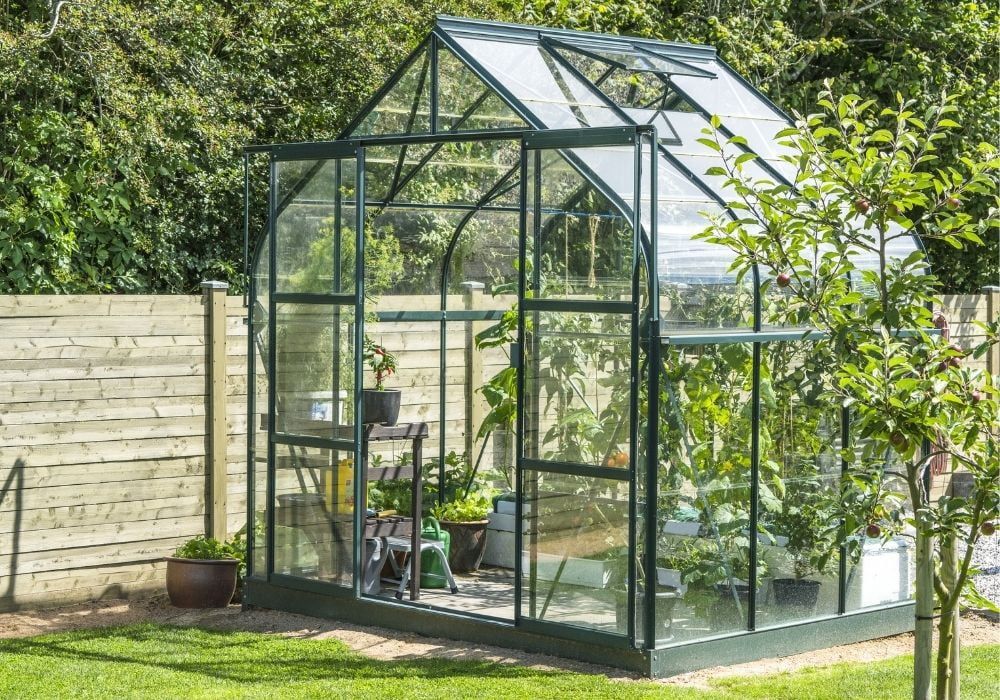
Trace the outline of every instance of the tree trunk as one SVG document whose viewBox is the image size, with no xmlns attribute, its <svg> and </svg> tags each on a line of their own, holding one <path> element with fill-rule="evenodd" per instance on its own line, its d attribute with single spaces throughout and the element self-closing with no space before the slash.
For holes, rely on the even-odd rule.
<svg viewBox="0 0 1000 700">
<path fill-rule="evenodd" d="M 953 593 L 957 582 L 957 554 L 954 536 L 942 539 L 940 550 L 941 566 L 941 583 L 944 589 L 950 593 L 949 598 L 955 598 L 955 604 L 943 600 L 939 625 L 939 643 L 937 655 L 937 680 L 936 687 L 938 700 L 960 700 L 958 656 L 960 644 L 958 633 L 959 614 L 957 600 Z"/>
<path fill-rule="evenodd" d="M 918 526 L 916 535 L 915 630 L 913 700 L 931 700 L 931 673 L 932 665 L 933 619 L 935 596 L 933 581 L 932 538 L 925 532 L 921 516 L 918 511 Z"/>
</svg>

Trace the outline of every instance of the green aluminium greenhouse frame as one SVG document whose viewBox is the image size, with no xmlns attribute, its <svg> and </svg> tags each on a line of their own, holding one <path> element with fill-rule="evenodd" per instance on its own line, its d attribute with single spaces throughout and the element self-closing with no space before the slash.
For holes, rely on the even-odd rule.
<svg viewBox="0 0 1000 700">
<path fill-rule="evenodd" d="M 820 542 L 813 531 L 825 513 L 817 492 L 834 499 L 852 437 L 847 409 L 817 405 L 810 381 L 824 360 L 809 355 L 815 331 L 775 320 L 783 298 L 756 267 L 744 278 L 731 271 L 732 253 L 692 236 L 708 224 L 701 215 L 732 216 L 720 178 L 705 175 L 715 156 L 698 145 L 712 116 L 722 114 L 721 137 L 750 134 L 732 148 L 756 154 L 755 173 L 787 185 L 795 179 L 775 137 L 789 119 L 705 47 L 440 17 L 432 32 L 336 141 L 250 146 L 244 149 L 248 296 L 248 570 L 244 603 L 585 658 L 659 675 L 892 634 L 912 628 L 907 547 L 866 544 L 853 562 L 843 543 Z M 488 268 L 483 251 L 503 240 L 506 290 L 517 311 L 509 357 L 516 376 L 513 619 L 500 619 L 366 593 L 366 511 L 331 504 L 366 504 L 364 405 L 366 334 L 373 325 L 426 324 L 438 338 L 436 494 L 446 494 L 449 335 L 457 323 L 501 323 L 508 308 L 454 308 L 456 284 Z M 548 546 L 600 537 L 613 530 L 603 561 L 620 595 L 594 591 L 592 599 L 543 580 Z M 780 569 L 779 560 L 795 561 L 795 579 L 826 576 L 828 594 L 780 608 L 772 586 L 759 583 Z M 337 563 L 285 564 L 295 532 L 339 532 L 317 556 Z M 432 253 L 419 255 L 428 220 L 448 230 Z M 392 271 L 389 283 L 373 273 L 372 245 L 397 245 L 380 263 Z M 319 504 L 323 515 L 288 516 L 288 504 Z M 411 302 L 420 291 L 438 295 L 439 303 L 418 308 Z M 885 576 L 899 581 L 887 595 L 868 589 Z M 908 238 L 890 253 L 903 257 L 917 244 Z M 663 579 L 675 567 L 684 575 L 670 587 Z M 322 462 L 312 486 L 301 476 Z M 820 513 L 806 523 L 790 519 L 806 511 Z M 595 621 L 587 620 L 581 601 L 593 603 Z M 560 600 L 577 615 L 555 616 Z M 572 559 L 563 554 L 555 581 Z"/>
</svg>

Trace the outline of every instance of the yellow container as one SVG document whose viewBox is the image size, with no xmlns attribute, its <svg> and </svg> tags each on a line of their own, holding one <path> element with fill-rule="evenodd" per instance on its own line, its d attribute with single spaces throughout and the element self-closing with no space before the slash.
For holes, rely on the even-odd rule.
<svg viewBox="0 0 1000 700">
<path fill-rule="evenodd" d="M 355 500 L 354 487 L 354 467 L 352 458 L 344 458 L 333 468 L 324 473 L 326 500 L 332 514 L 340 515 L 353 513 Z"/>
</svg>

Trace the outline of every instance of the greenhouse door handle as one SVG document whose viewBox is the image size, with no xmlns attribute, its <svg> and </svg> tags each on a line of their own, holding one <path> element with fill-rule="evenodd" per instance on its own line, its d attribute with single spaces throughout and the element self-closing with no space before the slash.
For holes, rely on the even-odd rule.
<svg viewBox="0 0 1000 700">
<path fill-rule="evenodd" d="M 510 364 L 511 368 L 520 369 L 521 365 L 521 343 L 511 343 L 509 347 Z"/>
</svg>

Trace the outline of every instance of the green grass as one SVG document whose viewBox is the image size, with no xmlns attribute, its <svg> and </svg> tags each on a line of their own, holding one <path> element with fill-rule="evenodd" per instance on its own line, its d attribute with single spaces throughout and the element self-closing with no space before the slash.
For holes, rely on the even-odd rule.
<svg viewBox="0 0 1000 700">
<path fill-rule="evenodd" d="M 761 698 L 863 698 L 867 700 L 908 697 L 909 661 L 904 658 L 866 664 L 843 664 L 775 676 L 721 679 L 708 691 L 638 682 L 616 682 L 599 675 L 541 671 L 486 662 L 436 659 L 380 661 L 361 656 L 335 640 L 307 640 L 244 632 L 224 632 L 146 624 L 127 627 L 87 630 L 22 639 L 0 640 L 0 698 L 87 698 L 314 698 L 525 698 L 686 698 L 727 700 Z M 965 698 L 997 698 L 998 655 L 1000 645 L 969 649 L 963 656 Z"/>
</svg>

